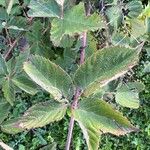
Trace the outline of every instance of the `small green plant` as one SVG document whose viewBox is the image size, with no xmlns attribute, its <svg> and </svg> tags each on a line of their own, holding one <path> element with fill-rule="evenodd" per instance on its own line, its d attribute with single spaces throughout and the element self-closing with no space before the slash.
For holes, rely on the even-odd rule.
<svg viewBox="0 0 150 150">
<path fill-rule="evenodd" d="M 130 123 L 127 118 L 114 108 L 110 100 L 115 99 L 116 102 L 122 106 L 135 109 L 139 107 L 139 93 L 144 89 L 144 85 L 139 82 L 129 82 L 127 83 L 123 81 L 123 76 L 137 64 L 139 59 L 139 55 L 143 46 L 149 35 L 149 4 L 144 10 L 140 1 L 124 3 L 116 1 L 110 2 L 108 6 L 101 0 L 99 14 L 97 11 L 91 12 L 93 2 L 81 2 L 77 4 L 73 1 L 57 0 L 31 0 L 29 4 L 28 19 L 33 19 L 34 17 L 49 18 L 46 20 L 39 20 L 34 23 L 30 29 L 9 25 L 9 16 L 2 20 L 8 20 L 2 23 L 2 29 L 6 30 L 6 34 L 8 30 L 18 30 L 30 40 L 29 42 L 32 46 L 19 53 L 19 55 L 14 57 L 9 57 L 14 46 L 1 56 L 0 54 L 0 81 L 6 101 L 0 100 L 0 123 L 2 131 L 11 134 L 15 134 L 26 130 L 30 130 L 34 128 L 42 127 L 52 122 L 62 120 L 66 114 L 70 119 L 68 130 L 68 136 L 66 140 L 66 150 L 69 150 L 71 146 L 71 140 L 75 120 L 81 128 L 89 150 L 97 150 L 99 146 L 100 136 L 104 133 L 110 133 L 118 136 L 139 130 Z M 32 95 L 36 94 L 40 90 L 42 89 L 50 93 L 50 98 L 34 105 L 29 108 L 24 114 L 19 117 L 6 120 L 10 109 L 10 104 L 13 108 L 15 101 L 15 94 L 18 90 L 18 88 Z M 9 3 L 8 7 L 6 7 L 7 15 L 10 15 L 13 8 L 13 3 Z M 95 37 L 100 35 L 104 38 L 99 41 L 104 43 L 100 45 L 100 49 L 97 48 L 98 44 Z M 57 55 L 53 53 L 56 49 L 64 52 L 64 57 L 61 57 L 57 51 Z M 48 57 L 48 48 L 54 49 L 51 53 L 52 58 Z M 56 143 L 48 146 L 49 149 L 56 149 Z M 46 28 L 43 32 L 41 22 L 44 22 Z M 94 37 L 94 31 L 98 34 Z M 49 42 L 51 46 L 49 48 Z"/>
</svg>

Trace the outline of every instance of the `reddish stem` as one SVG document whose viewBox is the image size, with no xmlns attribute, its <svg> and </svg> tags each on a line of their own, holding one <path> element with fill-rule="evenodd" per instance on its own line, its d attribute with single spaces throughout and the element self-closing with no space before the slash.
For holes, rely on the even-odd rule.
<svg viewBox="0 0 150 150">
<path fill-rule="evenodd" d="M 66 145 L 66 149 L 64 150 L 70 150 L 71 139 L 72 137 L 72 133 L 74 125 L 74 116 L 72 115 L 70 120 L 68 133 Z M 86 46 L 87 34 L 86 32 L 83 32 L 82 42 L 82 46 L 80 54 L 80 64 L 81 66 L 84 62 L 85 58 L 85 50 Z M 81 93 L 80 90 L 81 89 L 77 87 L 76 90 L 74 97 L 73 102 L 71 106 L 71 110 L 72 110 L 76 109 L 78 105 L 78 101 Z"/>
<path fill-rule="evenodd" d="M 80 52 L 80 65 L 84 63 L 85 55 L 85 50 L 87 43 L 86 38 L 87 40 L 87 32 L 83 32 L 82 37 L 83 35 L 82 39 L 81 43 L 82 41 L 82 46 Z"/>
<path fill-rule="evenodd" d="M 83 32 L 82 35 L 81 43 L 80 56 L 80 65 L 82 65 L 84 63 L 85 59 L 85 51 L 87 44 L 87 32 Z M 68 134 L 67 139 L 66 146 L 65 150 L 70 150 L 70 146 L 71 142 L 72 134 L 75 120 L 73 114 L 71 114 L 71 118 L 70 120 Z M 72 110 L 77 109 L 78 105 L 78 101 L 81 94 L 80 88 L 78 87 L 77 86 L 76 91 L 74 97 L 73 102 L 71 106 L 71 111 L 74 111 Z M 89 5 L 87 6 L 89 6 L 86 12 L 86 16 L 89 16 L 90 14 L 91 7 L 90 6 L 90 2 Z"/>
<path fill-rule="evenodd" d="M 73 116 L 72 115 L 70 121 L 69 125 L 68 136 L 67 137 L 66 148 L 64 149 L 69 150 L 70 150 L 70 147 L 72 135 L 74 125 L 74 121 L 75 121 Z M 77 88 L 74 96 L 73 102 L 71 106 L 71 110 L 76 109 L 78 104 L 78 100 L 80 96 L 80 90 L 81 89 Z"/>
</svg>

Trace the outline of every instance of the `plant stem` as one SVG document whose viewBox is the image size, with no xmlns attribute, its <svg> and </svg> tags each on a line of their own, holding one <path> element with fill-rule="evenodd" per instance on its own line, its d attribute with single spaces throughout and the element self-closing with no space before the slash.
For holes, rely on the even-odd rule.
<svg viewBox="0 0 150 150">
<path fill-rule="evenodd" d="M 68 133 L 66 145 L 66 150 L 69 150 L 70 148 L 71 141 L 74 124 L 74 120 L 75 122 L 73 115 L 72 115 L 70 120 Z M 80 89 L 78 88 L 76 88 L 76 91 L 74 97 L 73 102 L 71 106 L 71 110 L 73 110 L 77 108 L 79 96 L 80 96 Z"/>
<path fill-rule="evenodd" d="M 81 66 L 84 62 L 85 60 L 85 51 L 87 44 L 87 32 L 83 32 L 82 35 L 81 43 L 80 56 L 80 64 Z M 70 150 L 71 141 L 73 129 L 75 120 L 73 115 L 71 115 L 71 119 L 70 120 L 68 134 L 67 139 L 66 146 L 65 150 Z M 72 112 L 75 108 L 76 110 L 78 106 L 78 101 L 81 94 L 80 88 L 78 87 L 77 87 L 74 95 L 73 102 L 71 106 L 71 110 Z M 90 8 L 91 8 L 90 6 L 87 10 L 86 15 L 89 16 L 90 14 Z"/>
<path fill-rule="evenodd" d="M 23 34 L 22 32 L 19 36 L 18 34 L 18 36 L 14 42 L 13 42 L 11 46 L 8 50 L 6 54 L 5 53 L 4 57 L 7 62 L 7 60 L 10 54 L 15 47 L 20 38 Z"/>
<path fill-rule="evenodd" d="M 12 44 L 8 51 L 7 52 L 4 57 L 5 59 L 6 61 L 7 59 L 9 56 L 9 55 L 12 51 L 16 45 L 18 41 L 18 39 L 16 39 Z"/>
<path fill-rule="evenodd" d="M 82 41 L 82 46 L 80 50 L 80 65 L 84 63 L 85 55 L 85 50 L 87 43 L 86 39 L 87 41 L 87 33 L 85 32 L 83 32 L 82 36 L 82 40 L 81 43 Z"/>
<path fill-rule="evenodd" d="M 80 54 L 80 64 L 81 66 L 84 62 L 85 58 L 85 51 L 87 40 L 87 33 L 85 32 L 83 32 L 82 38 L 82 42 L 81 40 L 82 44 Z M 72 133 L 74 125 L 74 116 L 72 115 L 70 120 L 68 133 L 66 145 L 66 149 L 64 150 L 70 150 L 71 139 L 72 137 Z M 81 92 L 80 93 L 80 88 L 77 87 L 76 90 L 74 97 L 73 102 L 71 106 L 71 110 L 77 109 L 78 104 L 78 100 L 80 96 Z"/>
</svg>

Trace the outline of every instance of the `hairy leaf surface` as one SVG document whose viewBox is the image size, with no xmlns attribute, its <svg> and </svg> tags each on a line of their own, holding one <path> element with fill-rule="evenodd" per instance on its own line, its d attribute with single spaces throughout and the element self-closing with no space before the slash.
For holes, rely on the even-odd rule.
<svg viewBox="0 0 150 150">
<path fill-rule="evenodd" d="M 113 6 L 113 7 L 108 8 L 106 12 L 109 22 L 109 24 L 115 28 L 116 29 L 121 25 L 123 18 L 122 10 L 117 6 Z"/>
<path fill-rule="evenodd" d="M 74 110 L 73 114 L 75 118 L 75 119 L 79 124 L 82 130 L 87 143 L 88 147 L 89 150 L 97 150 L 99 145 L 100 135 L 100 134 L 105 133 L 111 133 L 120 136 L 118 135 L 123 135 L 132 131 L 138 130 L 136 128 L 132 126 L 128 120 L 120 113 L 112 108 L 111 105 L 102 100 L 88 99 L 83 99 L 79 104 L 79 108 L 75 110 Z"/>
<path fill-rule="evenodd" d="M 21 75 L 23 76 L 17 76 L 16 78 L 12 79 L 12 82 L 18 87 L 27 93 L 32 94 L 30 95 L 35 95 L 37 92 L 38 91 L 37 88 L 36 84 L 33 82 L 32 83 L 32 79 L 31 81 L 28 77 Z"/>
<path fill-rule="evenodd" d="M 5 99 L 12 105 L 13 105 L 15 98 L 15 93 L 13 85 L 11 80 L 10 79 L 6 79 L 3 83 L 2 88 L 4 95 Z"/>
<path fill-rule="evenodd" d="M 4 75 L 8 73 L 6 63 L 4 59 L 0 53 L 0 75 Z"/>
<path fill-rule="evenodd" d="M 78 4 L 80 5 L 75 6 L 64 14 L 64 18 L 62 19 L 55 18 L 52 22 L 51 35 L 51 39 L 56 46 L 58 46 L 64 35 L 68 35 L 72 36 L 77 33 L 79 34 L 83 32 L 84 31 L 94 31 L 98 29 L 102 28 L 103 25 L 101 17 L 97 14 L 95 13 L 88 17 L 85 16 L 84 8 L 84 4 L 82 3 Z"/>
<path fill-rule="evenodd" d="M 117 103 L 125 107 L 133 108 L 135 109 L 139 107 L 139 92 L 140 92 L 144 89 L 144 85 L 142 83 L 138 82 L 129 82 L 129 83 L 122 85 L 117 89 L 116 96 L 115 95 L 116 101 Z"/>
<path fill-rule="evenodd" d="M 8 103 L 4 101 L 0 100 L 0 125 L 2 123 L 7 116 L 9 112 L 10 107 L 9 103 Z"/>
<path fill-rule="evenodd" d="M 67 105 L 64 103 L 60 103 L 53 101 L 46 101 L 48 102 L 43 102 L 35 105 L 28 109 L 23 116 L 17 119 L 12 119 L 7 121 L 2 124 L 2 129 L 7 132 L 9 133 L 13 133 L 16 127 L 17 131 L 19 132 L 26 129 L 30 129 L 40 127 L 42 127 L 52 122 L 60 120 L 63 118 L 66 112 Z M 11 128 L 14 130 L 9 130 L 9 128 Z"/>
<path fill-rule="evenodd" d="M 1 130 L 4 132 L 11 134 L 15 134 L 23 131 L 25 129 L 19 128 L 18 127 L 16 124 L 17 121 L 18 123 L 19 119 L 20 118 L 15 118 L 17 119 L 11 119 L 2 123 L 1 126 Z"/>
<path fill-rule="evenodd" d="M 31 0 L 29 6 L 28 6 L 30 9 L 28 13 L 29 16 L 32 17 L 58 17 L 59 19 L 60 13 L 60 9 L 56 1 L 54 0 Z"/>
<path fill-rule="evenodd" d="M 88 96 L 94 93 L 95 93 L 96 90 L 105 85 L 109 82 L 115 79 L 124 74 L 132 67 L 137 63 L 138 59 L 138 53 L 140 53 L 136 50 L 126 48 L 122 47 L 112 47 L 110 48 L 104 48 L 104 49 L 97 52 L 87 59 L 84 64 L 79 67 L 75 74 L 75 78 L 74 78 L 76 86 L 79 86 L 84 93 L 83 94 L 84 96 Z"/>
<path fill-rule="evenodd" d="M 129 10 L 128 17 L 133 18 L 135 18 L 139 16 L 142 11 L 142 2 L 141 1 L 137 1 L 133 0 L 135 1 L 129 1 L 126 6 L 127 7 L 125 8 Z"/>
<path fill-rule="evenodd" d="M 24 63 L 24 68 L 25 72 L 29 75 L 29 77 L 44 89 L 48 92 L 53 95 L 54 98 L 58 100 L 62 99 L 62 97 L 68 98 L 70 94 L 71 97 L 73 90 L 72 92 L 73 86 L 72 81 L 69 75 L 60 67 L 48 60 L 43 57 L 37 56 L 32 56 L 30 60 L 30 61 Z"/>
</svg>

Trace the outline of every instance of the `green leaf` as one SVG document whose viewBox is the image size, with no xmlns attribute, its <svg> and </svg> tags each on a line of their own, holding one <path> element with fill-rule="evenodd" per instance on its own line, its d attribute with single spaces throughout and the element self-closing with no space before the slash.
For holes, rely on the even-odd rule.
<svg viewBox="0 0 150 150">
<path fill-rule="evenodd" d="M 0 20 L 7 20 L 8 19 L 8 15 L 6 11 L 3 7 L 0 7 Z M 1 21 L 1 23 L 2 23 L 2 22 Z"/>
<path fill-rule="evenodd" d="M 148 3 L 148 4 L 145 8 L 145 10 L 144 8 L 141 14 L 140 14 L 139 18 L 143 19 L 148 18 L 150 17 L 150 3 Z"/>
<path fill-rule="evenodd" d="M 128 35 L 121 33 L 114 33 L 112 36 L 112 44 L 116 46 L 119 46 L 117 45 L 122 46 L 129 47 L 130 43 L 130 37 Z"/>
<path fill-rule="evenodd" d="M 23 64 L 29 57 L 30 53 L 29 49 L 27 50 L 26 50 L 22 52 L 20 52 L 19 56 L 15 58 L 16 60 L 14 71 L 17 73 L 19 73 L 23 71 Z"/>
<path fill-rule="evenodd" d="M 70 36 L 67 35 L 63 36 L 63 37 L 60 43 L 59 47 L 68 48 L 69 48 L 73 45 L 74 39 L 73 37 L 68 37 Z"/>
<path fill-rule="evenodd" d="M 79 104 L 79 108 L 73 111 L 73 115 L 75 119 L 79 124 L 82 130 L 87 143 L 88 147 L 89 150 L 97 150 L 99 145 L 100 135 L 100 134 L 105 133 L 110 133 L 120 136 L 118 135 L 123 135 L 133 131 L 136 131 L 137 129 L 131 125 L 129 121 L 119 112 L 113 109 L 110 104 L 109 104 L 102 100 L 88 99 L 83 99 Z"/>
<path fill-rule="evenodd" d="M 90 34 L 87 34 L 87 47 L 85 53 L 86 57 L 85 55 L 86 59 L 91 56 L 91 55 L 97 51 L 97 42 L 95 38 L 93 38 L 95 37 Z M 80 43 L 80 45 L 81 45 L 81 44 Z"/>
<path fill-rule="evenodd" d="M 8 74 L 6 63 L 4 59 L 0 53 L 0 75 L 4 75 Z"/>
<path fill-rule="evenodd" d="M 80 87 L 83 92 L 83 95 L 87 97 L 88 96 L 94 93 L 96 93 L 99 88 L 106 85 L 106 84 L 115 79 L 116 79 L 124 74 L 137 63 L 138 59 L 138 50 L 135 50 L 122 47 L 112 47 L 110 48 L 105 48 L 97 52 L 87 59 L 84 64 L 80 66 L 77 70 L 75 74 L 75 78 L 74 78 L 76 86 Z"/>
<path fill-rule="evenodd" d="M 10 106 L 7 102 L 0 100 L 0 125 L 8 115 L 10 108 Z"/>
<path fill-rule="evenodd" d="M 48 92 L 53 95 L 53 97 L 57 100 L 61 100 L 63 97 L 68 98 L 70 97 L 68 96 L 72 96 L 73 88 L 72 80 L 71 79 L 69 75 L 60 67 L 48 60 L 43 57 L 37 56 L 37 55 L 31 57 L 30 61 L 24 63 L 24 68 L 25 72 L 29 75 L 29 77 L 44 89 Z"/>
<path fill-rule="evenodd" d="M 136 82 L 138 81 L 134 82 L 128 82 L 127 85 L 131 90 L 136 90 L 137 92 L 141 92 L 145 89 L 145 85 L 141 82 Z"/>
<path fill-rule="evenodd" d="M 27 130 L 34 128 L 42 127 L 52 122 L 61 120 L 64 116 L 66 112 L 67 106 L 68 105 L 64 103 L 60 103 L 53 101 L 46 101 L 48 102 L 43 102 L 35 105 L 30 108 L 25 112 L 23 116 L 17 119 L 12 119 L 7 121 L 2 124 L 2 128 L 5 132 L 13 134 L 15 129 L 19 129 L 14 133 L 20 132 L 24 130 L 29 129 Z M 12 131 L 10 130 L 11 128 L 12 130 Z"/>
<path fill-rule="evenodd" d="M 144 68 L 143 72 L 146 73 L 150 73 L 150 62 L 149 62 L 145 64 L 144 63 Z"/>
<path fill-rule="evenodd" d="M 54 0 L 31 0 L 29 6 L 27 6 L 31 9 L 28 11 L 28 15 L 31 17 L 58 17 L 59 19 L 60 15 L 60 8 L 56 1 Z"/>
<path fill-rule="evenodd" d="M 57 146 L 56 143 L 52 143 L 52 144 L 45 146 L 39 149 L 40 150 L 56 150 L 57 149 L 56 146 Z"/>
<path fill-rule="evenodd" d="M 129 83 L 122 85 L 121 86 L 117 88 L 117 90 L 115 98 L 116 102 L 122 106 L 125 107 L 137 109 L 139 106 L 139 92 L 140 92 L 144 89 L 144 85 L 142 83 L 138 82 L 129 82 Z"/>
<path fill-rule="evenodd" d="M 141 19 L 132 19 L 131 21 L 130 19 L 131 27 L 131 36 L 134 36 L 132 37 L 137 38 L 145 34 L 147 29 L 146 26 L 145 21 L 139 20 Z"/>
<path fill-rule="evenodd" d="M 63 54 L 63 56 L 58 57 L 55 61 L 56 65 L 57 64 L 65 70 L 65 71 L 71 73 L 69 74 L 73 74 L 77 68 L 77 62 L 76 64 L 77 54 L 77 50 L 70 48 L 65 48 Z"/>
<path fill-rule="evenodd" d="M 13 85 L 11 80 L 7 78 L 3 83 L 2 88 L 4 95 L 5 99 L 13 106 L 13 105 L 15 98 L 15 94 Z"/>
<path fill-rule="evenodd" d="M 126 9 L 129 11 L 128 16 L 128 17 L 133 18 L 137 18 L 140 14 L 142 11 L 142 3 L 143 2 L 139 1 L 133 0 L 135 1 L 131 1 L 126 4 Z"/>
<path fill-rule="evenodd" d="M 150 32 L 150 17 L 146 19 L 146 27 L 147 33 L 149 36 Z M 149 12 L 149 14 L 150 14 L 150 13 Z"/>
<path fill-rule="evenodd" d="M 146 50 L 148 57 L 150 57 L 150 47 L 147 47 Z"/>
<path fill-rule="evenodd" d="M 30 95 L 34 95 L 38 92 L 37 87 L 34 82 L 27 77 L 22 75 L 18 76 L 12 79 L 12 82 L 18 87 L 27 93 L 32 94 Z"/>
<path fill-rule="evenodd" d="M 71 9 L 66 12 L 63 19 L 59 19 L 57 18 L 53 19 L 52 23 L 51 34 L 51 40 L 53 41 L 54 45 L 58 46 L 59 45 L 61 41 L 65 34 L 66 35 L 72 36 L 76 34 L 80 34 L 85 31 L 94 31 L 102 28 L 103 27 L 103 23 L 101 17 L 97 14 L 95 13 L 90 16 L 85 16 L 84 5 L 83 3 L 78 4 L 80 5 L 75 6 Z"/>
<path fill-rule="evenodd" d="M 7 67 L 10 74 L 14 74 L 16 76 L 22 72 L 23 72 L 23 63 L 28 59 L 30 52 L 29 50 L 24 50 L 26 51 L 21 51 L 19 55 L 20 56 L 18 56 L 14 58 L 14 57 L 7 62 Z"/>
<path fill-rule="evenodd" d="M 4 132 L 11 134 L 16 134 L 23 131 L 25 129 L 19 128 L 18 129 L 18 125 L 15 123 L 19 121 L 19 118 L 15 118 L 17 119 L 11 119 L 6 121 L 1 124 L 1 130 Z"/>
<path fill-rule="evenodd" d="M 0 0 L 0 5 L 5 6 L 6 4 L 5 0 Z"/>
<path fill-rule="evenodd" d="M 123 18 L 122 11 L 123 10 L 118 7 L 118 6 L 115 6 L 108 8 L 106 12 L 107 18 L 108 16 L 109 24 L 115 28 L 116 29 L 121 25 Z"/>
</svg>

